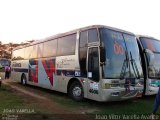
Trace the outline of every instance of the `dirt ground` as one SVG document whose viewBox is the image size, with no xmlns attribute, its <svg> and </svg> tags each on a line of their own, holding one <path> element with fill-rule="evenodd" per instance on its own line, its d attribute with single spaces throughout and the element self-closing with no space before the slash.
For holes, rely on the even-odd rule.
<svg viewBox="0 0 160 120">
<path fill-rule="evenodd" d="M 30 88 L 32 87 L 23 86 L 20 84 L 11 80 L 4 80 L 2 84 L 6 85 L 11 87 L 13 93 L 14 93 L 24 99 L 24 102 L 28 104 L 28 106 L 35 103 L 35 107 L 37 106 L 45 111 L 49 111 L 49 114 L 51 114 L 57 118 L 61 120 L 86 120 L 93 119 L 92 117 L 84 113 L 91 111 L 92 113 L 92 110 L 80 109 L 78 110 L 76 107 L 75 109 L 71 108 L 72 109 L 64 107 L 49 97 L 49 93 L 48 95 L 45 94 L 44 96 L 39 90 L 37 93 L 36 89 Z M 47 116 L 43 118 L 46 119 L 47 117 Z"/>
</svg>

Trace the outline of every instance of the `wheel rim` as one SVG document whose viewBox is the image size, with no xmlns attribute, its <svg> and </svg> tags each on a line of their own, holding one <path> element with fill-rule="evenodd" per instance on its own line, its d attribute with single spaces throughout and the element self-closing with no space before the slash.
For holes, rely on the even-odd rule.
<svg viewBox="0 0 160 120">
<path fill-rule="evenodd" d="M 81 88 L 77 86 L 73 88 L 73 94 L 76 98 L 77 97 L 81 96 L 82 92 Z"/>
</svg>

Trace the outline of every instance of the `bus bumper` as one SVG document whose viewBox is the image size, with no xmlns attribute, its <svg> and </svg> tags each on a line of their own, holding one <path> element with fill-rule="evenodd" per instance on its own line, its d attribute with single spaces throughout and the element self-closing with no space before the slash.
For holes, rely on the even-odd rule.
<svg viewBox="0 0 160 120">
<path fill-rule="evenodd" d="M 127 88 L 115 89 L 103 89 L 102 92 L 103 96 L 102 94 L 102 101 L 118 101 L 130 99 L 137 97 L 138 97 L 142 96 L 143 90 L 143 88 L 141 87 L 133 87 L 133 89 L 127 90 L 125 89 Z"/>
<path fill-rule="evenodd" d="M 155 87 L 149 86 L 147 92 L 146 90 L 145 95 L 156 95 L 158 93 L 159 87 Z"/>
</svg>

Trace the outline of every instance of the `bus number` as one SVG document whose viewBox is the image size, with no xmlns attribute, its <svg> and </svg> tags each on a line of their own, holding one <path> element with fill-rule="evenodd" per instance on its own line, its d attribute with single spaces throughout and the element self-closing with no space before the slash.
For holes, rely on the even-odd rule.
<svg viewBox="0 0 160 120">
<path fill-rule="evenodd" d="M 123 55 L 124 53 L 124 48 L 121 46 L 123 45 L 121 45 L 116 42 L 114 44 L 114 53 L 118 55 Z"/>
</svg>

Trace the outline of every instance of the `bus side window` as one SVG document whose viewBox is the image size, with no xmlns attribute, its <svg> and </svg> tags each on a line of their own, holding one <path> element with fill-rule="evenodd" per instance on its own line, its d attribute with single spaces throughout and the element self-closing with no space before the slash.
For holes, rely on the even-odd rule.
<svg viewBox="0 0 160 120">
<path fill-rule="evenodd" d="M 88 73 L 90 73 L 90 77 L 89 78 L 95 81 L 99 81 L 99 76 L 100 78 L 99 73 L 99 61 L 98 48 L 96 47 L 92 48 L 90 48 L 88 52 Z"/>
<path fill-rule="evenodd" d="M 152 51 L 156 51 L 153 44 L 149 39 L 147 42 L 146 40 L 146 42 L 148 49 L 150 49 Z"/>
<path fill-rule="evenodd" d="M 38 45 L 33 45 L 32 56 L 32 58 L 37 58 L 37 49 Z"/>
<path fill-rule="evenodd" d="M 75 51 L 76 41 L 76 34 L 75 33 L 73 34 L 59 38 L 58 41 L 58 48 L 57 55 L 60 56 L 71 55 L 75 55 Z"/>
<path fill-rule="evenodd" d="M 13 53 L 13 57 L 12 55 L 13 58 L 11 59 L 16 60 L 23 60 L 24 58 L 24 48 L 21 49 L 17 50 L 16 49 Z"/>
<path fill-rule="evenodd" d="M 43 48 L 43 52 L 41 53 L 45 53 L 43 55 L 43 57 L 51 57 L 56 56 L 57 48 L 57 39 L 56 39 L 49 41 L 45 42 Z"/>
<path fill-rule="evenodd" d="M 93 29 L 88 30 L 88 43 L 95 42 L 99 41 L 98 40 L 97 28 L 96 30 L 95 28 Z"/>
<path fill-rule="evenodd" d="M 33 57 L 32 56 L 33 46 L 28 46 L 30 47 L 26 47 L 25 50 L 25 57 L 24 55 L 25 59 L 29 59 Z"/>
<path fill-rule="evenodd" d="M 42 58 L 43 56 L 43 52 L 45 55 L 43 48 L 44 43 L 41 43 L 37 45 L 37 56 L 38 58 Z"/>
<path fill-rule="evenodd" d="M 87 51 L 87 46 L 88 36 L 87 38 L 88 34 L 87 36 L 88 32 L 86 31 L 84 31 L 80 33 L 80 37 L 79 48 L 79 57 L 80 61 L 79 59 L 80 63 L 81 75 L 82 76 L 86 77 L 87 75 L 86 65 Z"/>
</svg>

